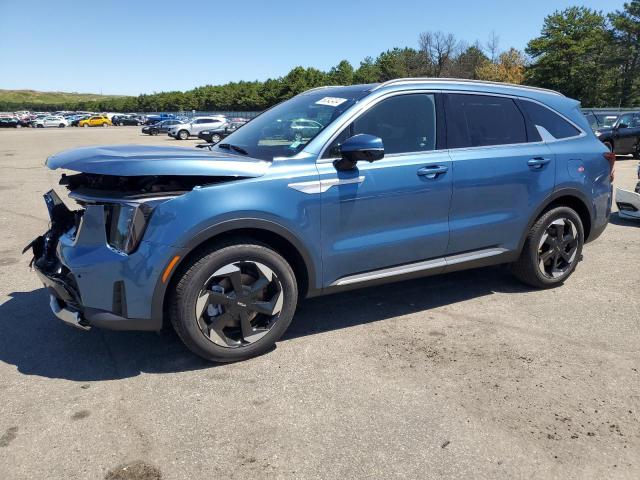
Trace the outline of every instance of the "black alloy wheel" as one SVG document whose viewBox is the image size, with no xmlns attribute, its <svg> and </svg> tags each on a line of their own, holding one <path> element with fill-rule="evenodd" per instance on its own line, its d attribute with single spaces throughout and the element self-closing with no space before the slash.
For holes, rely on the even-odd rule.
<svg viewBox="0 0 640 480">
<path fill-rule="evenodd" d="M 525 241 L 519 258 L 511 266 L 512 273 L 522 282 L 537 288 L 551 288 L 564 282 L 573 272 L 582 258 L 582 250 L 584 243 L 584 228 L 581 218 L 572 208 L 565 206 L 558 206 L 543 213 L 536 221 L 530 229 Z"/>
<path fill-rule="evenodd" d="M 220 346 L 235 348 L 253 343 L 265 336 L 276 323 L 282 310 L 284 293 L 280 282 L 273 270 L 261 263 L 250 261 L 239 261 L 222 267 L 206 282 L 197 299 L 195 313 L 200 330 L 207 339 Z"/>
<path fill-rule="evenodd" d="M 547 228 L 540 240 L 538 250 L 538 265 L 542 274 L 547 277 L 553 279 L 563 276 L 571 267 L 576 258 L 578 247 L 578 231 L 576 226 L 569 218 L 560 218 L 552 222 Z"/>
</svg>

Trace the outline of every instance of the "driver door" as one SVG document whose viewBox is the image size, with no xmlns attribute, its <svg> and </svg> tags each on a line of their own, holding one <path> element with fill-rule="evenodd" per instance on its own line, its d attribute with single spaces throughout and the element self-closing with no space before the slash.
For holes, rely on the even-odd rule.
<svg viewBox="0 0 640 480">
<path fill-rule="evenodd" d="M 617 123 L 615 143 L 615 152 L 621 154 L 625 154 L 633 152 L 633 150 L 637 141 L 640 130 L 636 124 L 637 121 L 634 114 L 628 113 L 621 116 Z"/>
<path fill-rule="evenodd" d="M 448 215 L 452 192 L 451 162 L 447 150 L 437 150 L 437 129 L 442 127 L 436 119 L 437 94 L 428 93 L 398 94 L 384 98 L 366 111 L 340 133 L 327 149 L 318 163 L 321 185 L 323 280 L 324 286 L 349 284 L 362 279 L 353 275 L 376 276 L 378 270 L 392 268 L 394 272 L 425 268 L 442 269 L 437 260 L 428 265 L 408 265 L 442 257 L 446 251 L 449 234 Z M 337 172 L 332 161 L 339 157 L 339 144 L 347 138 L 360 132 L 381 137 L 385 150 L 384 158 L 373 163 L 359 162 L 354 170 Z"/>
</svg>

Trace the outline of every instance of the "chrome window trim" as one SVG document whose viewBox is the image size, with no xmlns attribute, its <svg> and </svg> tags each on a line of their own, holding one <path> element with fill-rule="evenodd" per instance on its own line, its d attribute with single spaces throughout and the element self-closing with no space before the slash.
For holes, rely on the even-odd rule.
<svg viewBox="0 0 640 480">
<path fill-rule="evenodd" d="M 420 93 L 434 94 L 438 93 L 447 94 L 458 94 L 488 96 L 507 98 L 514 100 L 529 101 L 546 108 L 566 121 L 579 131 L 578 135 L 573 136 L 560 139 L 555 138 L 545 141 L 541 135 L 541 141 L 529 142 L 522 142 L 510 144 L 504 144 L 451 148 L 412 152 L 405 152 L 388 155 L 393 158 L 399 156 L 421 154 L 436 152 L 451 151 L 453 152 L 480 149 L 511 147 L 523 145 L 535 145 L 548 144 L 567 141 L 585 137 L 587 134 L 581 127 L 561 113 L 541 102 L 537 100 L 522 96 L 499 93 L 476 91 L 416 89 L 412 90 L 393 91 L 379 97 L 370 103 L 365 105 L 360 109 L 354 112 L 337 130 L 324 145 L 319 154 L 316 163 L 319 164 L 331 163 L 340 157 L 321 158 L 328 147 L 343 130 L 347 126 L 358 118 L 375 105 L 381 101 L 396 95 Z"/>
</svg>

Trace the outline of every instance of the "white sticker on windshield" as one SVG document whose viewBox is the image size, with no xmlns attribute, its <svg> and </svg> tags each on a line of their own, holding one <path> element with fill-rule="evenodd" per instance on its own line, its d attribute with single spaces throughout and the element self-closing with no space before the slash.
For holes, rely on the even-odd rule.
<svg viewBox="0 0 640 480">
<path fill-rule="evenodd" d="M 348 100 L 344 98 L 334 97 L 325 97 L 315 102 L 316 104 L 329 106 L 336 107 L 343 103 L 347 101 Z"/>
</svg>

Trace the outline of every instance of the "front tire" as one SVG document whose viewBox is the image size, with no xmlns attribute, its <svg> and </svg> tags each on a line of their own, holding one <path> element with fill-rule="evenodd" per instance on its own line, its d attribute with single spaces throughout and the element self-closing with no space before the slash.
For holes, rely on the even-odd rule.
<svg viewBox="0 0 640 480">
<path fill-rule="evenodd" d="M 180 130 L 178 133 L 177 138 L 181 140 L 187 140 L 189 136 L 189 133 L 185 130 Z"/>
<path fill-rule="evenodd" d="M 528 285 L 538 288 L 551 288 L 563 283 L 573 272 L 582 257 L 582 250 L 584 243 L 584 231 L 582 222 L 579 216 L 572 208 L 561 206 L 547 211 L 534 223 L 529 232 L 519 259 L 512 266 L 512 272 L 519 280 Z"/>
<path fill-rule="evenodd" d="M 247 239 L 237 239 L 213 246 L 193 259 L 178 272 L 179 278 L 171 299 L 171 321 L 176 331 L 187 347 L 194 353 L 210 361 L 221 362 L 237 361 L 268 352 L 287 329 L 294 315 L 298 294 L 295 276 L 289 264 L 277 253 L 266 245 Z"/>
<path fill-rule="evenodd" d="M 222 137 L 218 134 L 213 134 L 211 138 L 211 143 L 215 144 L 219 142 L 220 142 L 221 138 Z"/>
<path fill-rule="evenodd" d="M 89 127 L 89 124 L 88 123 L 84 123 L 82 126 L 85 128 Z"/>
</svg>

